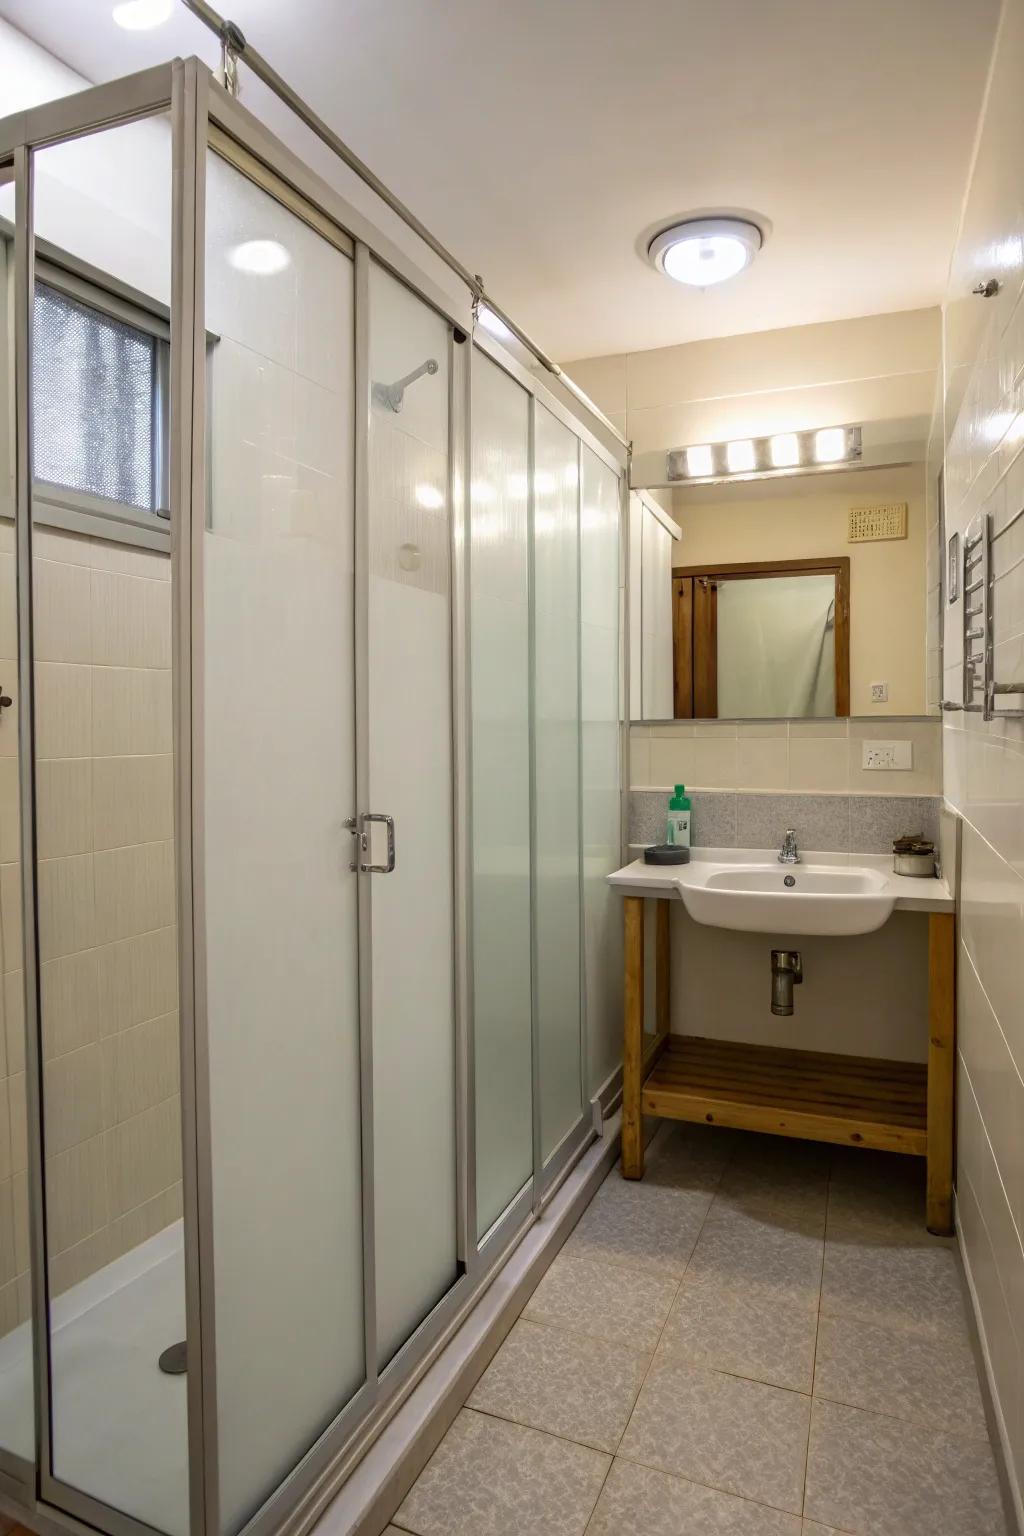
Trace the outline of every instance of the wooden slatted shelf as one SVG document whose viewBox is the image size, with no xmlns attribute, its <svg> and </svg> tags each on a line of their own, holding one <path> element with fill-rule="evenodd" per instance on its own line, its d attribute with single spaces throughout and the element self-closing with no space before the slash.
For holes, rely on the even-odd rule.
<svg viewBox="0 0 1024 1536">
<path fill-rule="evenodd" d="M 642 1088 L 642 1114 L 709 1123 L 800 1138 L 876 1148 L 922 1156 L 927 1154 L 927 1068 L 922 1064 L 767 1047 L 688 1036 L 669 1036 Z"/>
</svg>

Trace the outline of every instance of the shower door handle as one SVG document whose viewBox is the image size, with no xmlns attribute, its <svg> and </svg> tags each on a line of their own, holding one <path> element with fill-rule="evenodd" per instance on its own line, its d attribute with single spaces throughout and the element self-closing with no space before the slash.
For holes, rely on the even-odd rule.
<svg viewBox="0 0 1024 1536">
<path fill-rule="evenodd" d="M 361 873 L 392 873 L 395 868 L 395 825 L 393 816 L 379 813 L 363 813 L 361 817 L 360 844 L 362 858 L 359 867 Z M 387 861 L 384 865 L 364 862 L 370 850 L 370 833 L 366 824 L 377 822 L 384 824 L 387 830 Z"/>
</svg>

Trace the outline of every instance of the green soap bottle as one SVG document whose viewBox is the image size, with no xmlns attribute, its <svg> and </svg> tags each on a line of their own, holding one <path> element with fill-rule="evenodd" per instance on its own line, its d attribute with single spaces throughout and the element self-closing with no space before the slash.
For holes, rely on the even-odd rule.
<svg viewBox="0 0 1024 1536">
<path fill-rule="evenodd" d="M 691 837 L 691 803 L 685 792 L 685 785 L 675 785 L 675 792 L 669 802 L 667 822 L 667 841 L 669 845 L 690 847 Z"/>
</svg>

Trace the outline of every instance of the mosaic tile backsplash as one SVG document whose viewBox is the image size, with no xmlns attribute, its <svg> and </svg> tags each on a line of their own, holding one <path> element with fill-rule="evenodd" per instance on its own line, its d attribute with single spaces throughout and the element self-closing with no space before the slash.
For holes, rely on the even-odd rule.
<svg viewBox="0 0 1024 1536">
<path fill-rule="evenodd" d="M 825 794 L 786 794 L 698 791 L 692 793 L 692 844 L 696 847 L 778 848 L 787 829 L 795 829 L 799 846 L 819 851 L 887 854 L 896 836 L 914 832 L 938 841 L 940 796 L 888 796 Z M 661 791 L 633 790 L 630 796 L 629 840 L 633 845 L 664 841 L 668 795 Z"/>
</svg>

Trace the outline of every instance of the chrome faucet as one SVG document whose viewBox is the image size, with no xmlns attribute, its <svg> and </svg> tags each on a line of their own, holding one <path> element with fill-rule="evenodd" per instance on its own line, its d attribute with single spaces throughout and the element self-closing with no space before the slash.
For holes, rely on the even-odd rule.
<svg viewBox="0 0 1024 1536">
<path fill-rule="evenodd" d="M 798 850 L 795 829 L 786 829 L 783 843 L 777 857 L 779 862 L 785 864 L 796 864 L 802 861 Z"/>
</svg>

